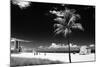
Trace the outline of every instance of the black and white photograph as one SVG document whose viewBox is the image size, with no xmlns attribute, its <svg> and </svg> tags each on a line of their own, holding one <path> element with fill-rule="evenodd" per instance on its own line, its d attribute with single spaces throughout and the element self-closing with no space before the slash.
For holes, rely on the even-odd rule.
<svg viewBox="0 0 100 67">
<path fill-rule="evenodd" d="M 87 5 L 75 4 L 59 3 L 37 2 L 22 0 L 11 0 L 10 3 L 10 17 L 11 15 L 10 30 L 11 35 L 10 38 L 10 67 L 25 66 L 47 65 L 52 64 L 66 64 L 71 63 L 90 62 L 94 62 L 96 61 L 95 52 L 96 54 L 95 47 L 95 6 L 93 5 Z"/>
</svg>

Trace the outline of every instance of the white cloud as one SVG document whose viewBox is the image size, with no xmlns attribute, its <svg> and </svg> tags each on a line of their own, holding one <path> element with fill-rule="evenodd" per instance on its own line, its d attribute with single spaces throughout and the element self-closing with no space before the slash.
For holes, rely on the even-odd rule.
<svg viewBox="0 0 100 67">
<path fill-rule="evenodd" d="M 59 48 L 68 48 L 68 45 L 62 44 L 51 43 L 51 45 L 47 47 L 43 46 L 39 46 L 38 48 L 44 48 L 42 49 L 48 48 L 48 49 L 52 48 L 56 48 L 54 49 Z M 70 43 L 70 47 L 79 47 L 76 45 L 74 45 Z"/>
<path fill-rule="evenodd" d="M 56 43 L 52 43 L 49 47 L 50 48 L 58 48 L 62 45 L 56 45 Z"/>
<path fill-rule="evenodd" d="M 59 44 L 53 43 L 47 48 L 67 48 L 69 46 L 67 45 L 61 44 L 63 45 Z"/>
<path fill-rule="evenodd" d="M 43 48 L 43 46 L 39 46 L 38 48 Z"/>
<path fill-rule="evenodd" d="M 96 45 L 92 44 L 88 46 L 93 47 Z"/>
</svg>

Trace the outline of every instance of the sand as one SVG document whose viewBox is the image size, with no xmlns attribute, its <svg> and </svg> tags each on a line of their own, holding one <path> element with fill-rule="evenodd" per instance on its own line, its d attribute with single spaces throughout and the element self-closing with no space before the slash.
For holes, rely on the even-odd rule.
<svg viewBox="0 0 100 67">
<path fill-rule="evenodd" d="M 38 55 L 34 55 L 34 53 L 21 53 L 17 54 L 11 54 L 11 57 L 19 57 L 30 58 L 34 58 L 47 59 L 57 61 L 55 60 L 65 62 L 69 62 L 69 58 L 68 53 L 46 53 L 46 56 L 45 53 L 41 53 Z M 91 61 L 95 61 L 95 54 L 94 53 L 86 55 L 80 55 L 77 53 L 75 54 L 71 54 L 71 58 L 72 62 L 78 62 Z"/>
</svg>

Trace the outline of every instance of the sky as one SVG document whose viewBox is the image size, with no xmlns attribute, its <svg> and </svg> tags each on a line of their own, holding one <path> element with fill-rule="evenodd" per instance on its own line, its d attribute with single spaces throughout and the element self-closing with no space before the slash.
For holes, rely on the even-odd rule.
<svg viewBox="0 0 100 67">
<path fill-rule="evenodd" d="M 48 3 L 32 2 L 31 2 L 30 6 L 24 9 L 22 9 L 17 5 L 15 5 L 11 3 L 11 37 L 20 38 L 18 39 L 23 39 L 27 40 L 32 41 L 31 47 L 32 46 L 38 46 L 42 45 L 43 46 L 48 46 L 52 44 L 50 43 L 60 43 L 67 44 L 67 40 L 69 40 L 62 35 L 63 34 L 55 35 L 53 25 L 55 23 L 53 19 L 56 17 L 52 15 L 49 12 L 49 11 L 54 9 L 55 8 L 62 9 L 65 7 L 60 5 L 62 4 Z M 64 6 L 70 9 L 75 9 L 78 14 L 80 14 L 81 18 L 78 22 L 82 24 L 84 29 L 84 31 L 76 30 L 72 30 L 72 32 L 69 36 L 69 39 L 71 43 L 79 45 L 87 45 L 94 44 L 95 42 L 95 6 L 77 5 L 67 4 Z"/>
</svg>

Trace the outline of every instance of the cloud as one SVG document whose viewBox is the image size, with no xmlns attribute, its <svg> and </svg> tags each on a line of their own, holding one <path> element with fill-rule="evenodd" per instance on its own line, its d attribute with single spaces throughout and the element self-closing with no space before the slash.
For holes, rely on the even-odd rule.
<svg viewBox="0 0 100 67">
<path fill-rule="evenodd" d="M 45 48 L 43 46 L 39 46 L 38 48 Z"/>
<path fill-rule="evenodd" d="M 52 43 L 49 47 L 50 48 L 60 48 L 62 46 L 60 45 L 56 45 L 56 43 Z"/>
<path fill-rule="evenodd" d="M 44 48 L 42 49 L 49 48 L 47 49 L 55 48 L 53 49 L 62 48 L 68 48 L 68 45 L 61 44 L 51 43 L 51 45 L 47 47 L 45 46 L 40 46 L 37 48 Z M 71 48 L 78 47 L 77 45 L 74 45 L 70 43 L 70 46 Z"/>
<path fill-rule="evenodd" d="M 11 0 L 14 5 L 18 5 L 21 9 L 28 7 L 29 7 L 31 2 L 30 1 L 22 0 Z"/>
<path fill-rule="evenodd" d="M 60 44 L 53 43 L 47 48 L 68 48 L 68 45 Z M 76 45 L 72 45 L 70 42 L 70 47 L 79 47 Z"/>
<path fill-rule="evenodd" d="M 92 47 L 96 46 L 93 44 L 88 45 L 91 47 Z"/>
</svg>

